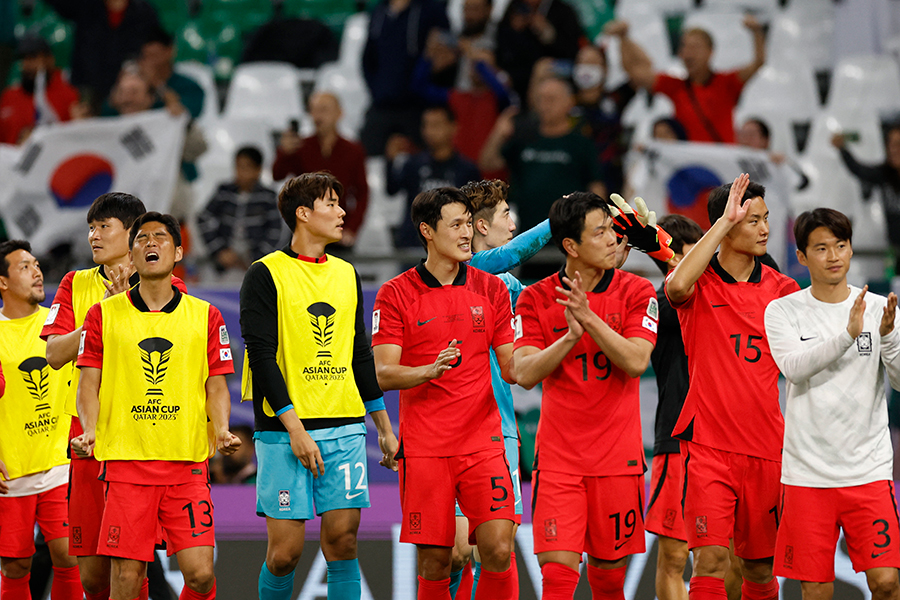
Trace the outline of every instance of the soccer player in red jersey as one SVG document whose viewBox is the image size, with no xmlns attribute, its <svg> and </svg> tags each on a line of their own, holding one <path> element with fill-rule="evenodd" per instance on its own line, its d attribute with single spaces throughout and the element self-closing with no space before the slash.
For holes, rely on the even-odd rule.
<svg viewBox="0 0 900 600">
<path fill-rule="evenodd" d="M 769 232 L 763 186 L 750 182 L 749 176 L 743 173 L 732 182 L 713 190 L 708 199 L 708 215 L 713 225 L 668 277 L 665 286 L 666 295 L 678 312 L 688 359 L 690 389 L 672 435 L 682 441 L 682 453 L 685 457 L 684 517 L 689 547 L 694 551 L 694 571 L 689 594 L 692 600 L 726 598 L 724 579 L 729 564 L 728 541 L 733 535 L 735 555 L 742 560 L 742 597 L 746 600 L 777 599 L 779 587 L 772 570 L 781 488 L 780 482 L 784 421 L 779 407 L 777 382 L 779 371 L 768 348 L 763 317 L 769 302 L 798 290 L 798 283 L 761 263 Z"/>
<path fill-rule="evenodd" d="M 70 380 L 65 410 L 72 418 L 69 440 L 82 434 L 75 403 L 79 372 L 75 366 L 82 328 L 88 309 L 103 299 L 125 291 L 138 283 L 139 278 L 131 262 L 128 243 L 129 230 L 134 221 L 147 211 L 143 202 L 134 195 L 111 191 L 96 198 L 87 212 L 88 237 L 93 261 L 99 266 L 67 273 L 59 286 L 40 336 L 47 341 L 47 360 L 52 368 L 65 370 Z M 92 456 L 83 458 L 73 455 L 70 467 L 70 484 L 68 498 L 68 516 L 73 535 L 69 537 L 69 553 L 78 559 L 82 584 L 87 600 L 104 600 L 108 598 L 110 565 L 108 557 L 98 556 L 97 546 L 104 501 L 103 483 L 99 481 L 100 463 Z M 141 598 L 146 599 L 150 590 L 146 578 L 141 591 Z M 175 276 L 172 282 L 183 292 L 187 292 L 183 282 Z"/>
<path fill-rule="evenodd" d="M 638 378 L 647 367 L 656 338 L 659 306 L 649 281 L 617 269 L 617 241 L 609 204 L 594 193 L 576 192 L 554 202 L 549 214 L 552 238 L 567 260 L 560 272 L 526 288 L 518 299 L 515 332 L 515 363 L 519 384 L 529 389 L 543 381 L 542 411 L 537 432 L 532 501 L 534 546 L 543 575 L 543 599 L 552 600 L 571 599 L 577 586 L 582 552 L 588 553 L 588 578 L 594 599 L 622 599 L 627 555 L 645 552 L 643 518 L 644 465 L 641 433 Z"/>
<path fill-rule="evenodd" d="M 507 600 L 514 597 L 509 541 L 516 522 L 513 487 L 505 456 L 500 414 L 492 390 L 489 351 L 494 348 L 503 379 L 512 383 L 512 317 L 508 290 L 500 279 L 464 264 L 471 258 L 472 206 L 465 194 L 454 188 L 440 188 L 420 193 L 412 203 L 411 216 L 428 256 L 425 261 L 385 283 L 378 292 L 373 313 L 373 342 L 377 376 L 382 389 L 400 389 L 400 448 L 396 455 L 399 465 L 403 518 L 400 540 L 418 545 L 419 600 L 450 600 L 451 551 L 455 537 L 455 499 L 469 519 L 469 541 L 477 546 L 482 560 L 482 572 L 475 599 Z"/>
<path fill-rule="evenodd" d="M 210 600 L 217 595 L 213 570 L 214 520 L 208 481 L 207 459 L 211 449 L 233 454 L 241 441 L 228 431 L 230 400 L 225 375 L 233 372 L 229 337 L 219 310 L 207 303 L 183 293 L 172 284 L 172 270 L 182 255 L 180 227 L 172 216 L 151 212 L 138 217 L 130 230 L 129 245 L 140 283 L 125 294 L 118 294 L 92 306 L 85 320 L 79 345 L 78 366 L 81 371 L 77 402 L 84 433 L 70 441 L 73 450 L 81 456 L 95 452 L 102 465 L 105 501 L 97 553 L 111 558 L 111 599 L 128 600 L 139 597 L 147 562 L 153 559 L 158 532 L 163 530 L 170 555 L 175 553 L 185 581 L 180 600 Z"/>
</svg>

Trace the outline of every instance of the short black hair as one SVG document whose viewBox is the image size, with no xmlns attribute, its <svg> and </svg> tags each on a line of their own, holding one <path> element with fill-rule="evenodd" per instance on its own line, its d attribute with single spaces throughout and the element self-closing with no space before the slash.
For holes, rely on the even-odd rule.
<svg viewBox="0 0 900 600">
<path fill-rule="evenodd" d="M 848 217 L 839 211 L 827 208 L 817 208 L 813 210 L 804 212 L 797 217 L 794 224 L 793 231 L 798 250 L 805 254 L 808 247 L 809 237 L 814 230 L 820 227 L 826 227 L 839 240 L 846 241 L 852 245 L 852 225 Z"/>
<path fill-rule="evenodd" d="M 466 194 L 454 187 L 441 187 L 419 193 L 413 201 L 410 211 L 411 219 L 421 243 L 427 249 L 427 241 L 422 234 L 420 226 L 423 222 L 435 230 L 442 216 L 442 208 L 446 205 L 456 203 L 462 204 L 470 215 L 474 213 L 472 203 Z"/>
<path fill-rule="evenodd" d="M 449 122 L 454 123 L 457 121 L 456 116 L 452 109 L 446 104 L 433 104 L 428 106 L 424 109 L 422 114 L 424 119 L 424 115 L 426 112 L 435 111 L 443 112 L 446 116 Z"/>
<path fill-rule="evenodd" d="M 255 146 L 248 146 L 250 145 L 239 148 L 235 154 L 235 160 L 242 157 L 246 158 L 252 162 L 258 168 L 262 167 L 263 161 L 263 156 L 260 150 Z"/>
<path fill-rule="evenodd" d="M 702 228 L 693 220 L 683 215 L 675 214 L 670 214 L 664 216 L 659 219 L 658 224 L 662 229 L 670 235 L 672 239 L 669 247 L 675 254 L 683 254 L 684 245 L 696 244 L 702 237 L 704 233 Z M 654 259 L 657 266 L 661 270 L 664 275 L 668 273 L 668 263 Z"/>
<path fill-rule="evenodd" d="M 296 212 L 300 205 L 314 210 L 314 200 L 327 197 L 329 191 L 333 191 L 339 200 L 343 195 L 343 185 L 330 173 L 325 171 L 304 174 L 289 180 L 285 183 L 278 196 L 278 208 L 284 220 L 292 233 L 296 227 Z"/>
<path fill-rule="evenodd" d="M 145 206 L 141 200 L 133 195 L 121 192 L 111 192 L 102 195 L 95 199 L 88 210 L 86 219 L 88 224 L 94 221 L 102 221 L 112 218 L 118 219 L 126 229 L 130 228 L 136 219 L 146 212 Z"/>
<path fill-rule="evenodd" d="M 745 124 L 752 123 L 756 125 L 759 129 L 761 134 L 766 140 L 770 140 L 770 129 L 768 125 L 761 119 L 757 117 L 749 117 L 745 122 Z"/>
<path fill-rule="evenodd" d="M 131 227 L 129 235 L 129 248 L 131 251 L 136 236 L 139 230 L 144 224 L 154 222 L 163 224 L 173 239 L 176 246 L 182 246 L 182 237 L 179 222 L 171 215 L 152 211 L 143 214 L 135 220 Z"/>
<path fill-rule="evenodd" d="M 563 245 L 564 239 L 573 239 L 580 244 L 585 225 L 585 220 L 588 213 L 598 209 L 602 210 L 606 215 L 611 216 L 611 212 L 608 202 L 598 195 L 591 192 L 574 192 L 556 200 L 550 208 L 549 217 L 552 240 L 563 254 L 568 255 Z"/>
<path fill-rule="evenodd" d="M 683 124 L 673 117 L 664 117 L 656 120 L 653 124 L 651 131 L 659 124 L 664 124 L 670 127 L 678 140 L 681 141 L 687 141 L 687 134 Z"/>
<path fill-rule="evenodd" d="M 31 246 L 29 242 L 24 240 L 17 240 L 13 239 L 0 243 L 0 271 L 0 276 L 7 277 L 9 276 L 9 269 L 10 265 L 7 259 L 8 255 L 19 250 L 24 250 L 30 253 L 32 252 Z"/>
<path fill-rule="evenodd" d="M 167 47 L 172 47 L 174 44 L 174 38 L 169 32 L 160 25 L 154 25 L 147 34 L 146 34 L 142 45 L 146 45 L 152 43 L 159 43 Z"/>
<path fill-rule="evenodd" d="M 731 188 L 732 183 L 727 183 L 716 188 L 708 196 L 707 207 L 708 217 L 711 225 L 715 223 L 724 214 Z M 765 187 L 758 183 L 750 181 L 741 201 L 741 206 L 746 201 L 756 197 L 765 198 Z"/>
</svg>

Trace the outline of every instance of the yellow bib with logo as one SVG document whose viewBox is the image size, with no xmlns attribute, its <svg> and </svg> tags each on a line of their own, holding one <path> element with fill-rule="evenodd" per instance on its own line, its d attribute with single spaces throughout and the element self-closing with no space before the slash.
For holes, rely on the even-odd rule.
<svg viewBox="0 0 900 600">
<path fill-rule="evenodd" d="M 278 347 L 276 359 L 284 378 L 295 411 L 300 419 L 361 417 L 366 414 L 354 377 L 352 363 L 358 297 L 355 271 L 350 263 L 329 255 L 325 263 L 313 263 L 294 258 L 279 250 L 260 259 L 268 268 L 276 285 L 278 308 Z M 242 400 L 252 399 L 252 376 L 245 352 L 242 391 Z M 275 416 L 270 406 L 264 399 L 263 408 L 266 415 Z"/>
<path fill-rule="evenodd" d="M 62 372 L 51 369 L 46 359 L 46 344 L 39 336 L 50 309 L 40 307 L 36 313 L 24 318 L 0 321 L 0 358 L 6 383 L 5 393 L 0 399 L 0 458 L 6 465 L 12 479 L 68 463 L 66 452 L 70 420 L 65 416 L 64 409 L 67 376 Z"/>
<path fill-rule="evenodd" d="M 99 460 L 156 460 L 201 462 L 208 458 L 206 399 L 205 386 L 209 371 L 207 349 L 210 305 L 206 302 L 184 294 L 173 312 L 142 312 L 133 305 L 127 294 L 119 294 L 101 302 L 103 355 L 102 380 L 100 388 L 100 410 L 96 432 L 95 456 Z"/>
</svg>

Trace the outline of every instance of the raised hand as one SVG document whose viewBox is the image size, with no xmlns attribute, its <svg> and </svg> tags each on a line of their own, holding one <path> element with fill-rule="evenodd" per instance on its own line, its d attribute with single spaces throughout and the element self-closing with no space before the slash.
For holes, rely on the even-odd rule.
<svg viewBox="0 0 900 600">
<path fill-rule="evenodd" d="M 887 303 L 884 309 L 883 315 L 880 326 L 880 335 L 885 336 L 891 333 L 894 329 L 895 315 L 898 302 L 898 298 L 895 293 L 891 292 L 888 297 Z"/>
<path fill-rule="evenodd" d="M 742 200 L 750 182 L 750 178 L 748 174 L 744 173 L 736 177 L 731 187 L 724 214 L 725 219 L 732 225 L 736 224 L 742 221 L 749 209 L 749 205 L 745 202 L 742 206 Z"/>
<path fill-rule="evenodd" d="M 670 249 L 671 236 L 656 224 L 656 211 L 650 211 L 642 198 L 636 197 L 634 201 L 636 210 L 629 205 L 621 195 L 614 193 L 610 195 L 614 231 L 619 239 L 627 238 L 629 245 L 647 254 L 653 258 L 666 262 L 674 256 L 674 252 Z"/>
<path fill-rule="evenodd" d="M 865 285 L 851 307 L 847 329 L 849 335 L 854 339 L 858 337 L 862 331 L 863 325 L 863 321 L 866 305 L 864 298 L 869 286 Z M 896 295 L 893 303 L 896 308 Z"/>
</svg>

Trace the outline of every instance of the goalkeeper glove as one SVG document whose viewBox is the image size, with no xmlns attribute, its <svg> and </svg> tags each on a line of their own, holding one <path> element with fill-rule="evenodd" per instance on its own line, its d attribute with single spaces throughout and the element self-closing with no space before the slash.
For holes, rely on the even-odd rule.
<svg viewBox="0 0 900 600">
<path fill-rule="evenodd" d="M 610 207 L 613 217 L 613 226 L 618 239 L 627 236 L 629 245 L 662 262 L 666 262 L 673 257 L 674 253 L 669 246 L 672 240 L 671 236 L 656 224 L 656 211 L 649 211 L 642 198 L 636 197 L 634 201 L 637 210 L 632 209 L 620 194 L 613 193 L 610 197 L 612 203 Z"/>
</svg>

